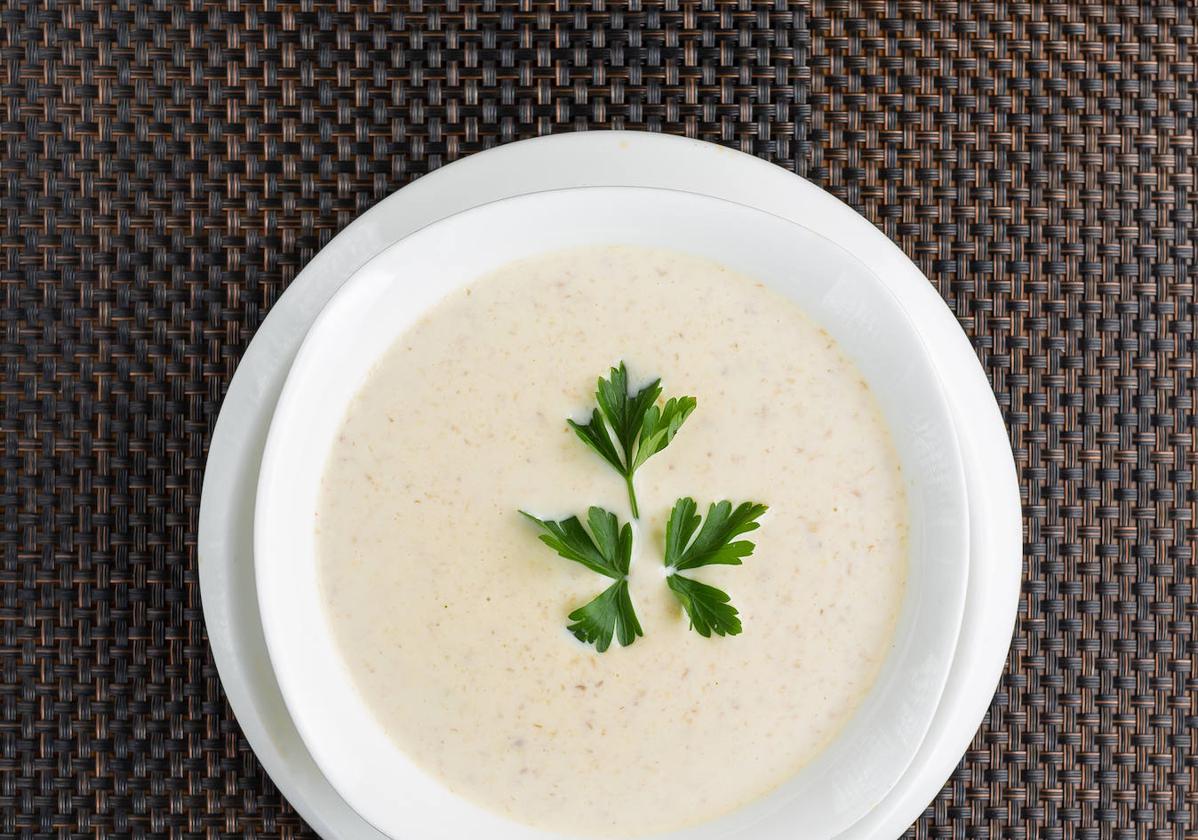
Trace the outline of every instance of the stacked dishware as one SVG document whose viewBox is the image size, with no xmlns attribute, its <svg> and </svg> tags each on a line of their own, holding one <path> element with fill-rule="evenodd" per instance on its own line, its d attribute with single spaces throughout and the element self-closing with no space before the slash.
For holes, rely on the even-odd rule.
<svg viewBox="0 0 1198 840">
<path fill-rule="evenodd" d="M 416 181 L 363 215 L 319 252 L 274 306 L 247 350 L 231 384 L 214 432 L 203 489 L 199 539 L 200 580 L 209 637 L 227 694 L 249 742 L 284 795 L 323 837 L 459 837 L 478 830 L 498 837 L 571 836 L 586 830 L 547 833 L 475 804 L 405 754 L 355 686 L 329 624 L 319 571 L 315 530 L 325 462 L 354 396 L 400 334 L 446 295 L 502 265 L 548 251 L 599 243 L 669 249 L 729 265 L 793 299 L 845 349 L 878 399 L 906 477 L 911 559 L 893 645 L 871 688 L 842 729 L 804 768 L 759 800 L 670 836 L 866 838 L 898 836 L 937 793 L 981 723 L 1005 660 L 1015 617 L 1020 571 L 1020 511 L 1014 468 L 1002 418 L 969 341 L 927 279 L 887 238 L 849 208 L 800 178 L 762 161 L 709 144 L 655 135 L 605 131 L 526 141 L 479 154 Z"/>
</svg>

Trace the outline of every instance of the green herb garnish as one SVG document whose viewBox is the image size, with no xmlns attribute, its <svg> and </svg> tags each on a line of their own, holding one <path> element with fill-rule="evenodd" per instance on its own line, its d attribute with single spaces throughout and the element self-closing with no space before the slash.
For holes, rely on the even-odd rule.
<svg viewBox="0 0 1198 840">
<path fill-rule="evenodd" d="M 659 378 L 633 395 L 629 392 L 627 370 L 622 361 L 617 368 L 612 368 L 608 379 L 598 378 L 596 394 L 597 407 L 593 409 L 590 421 L 584 425 L 567 420 L 579 437 L 624 477 L 633 517 L 640 518 L 633 482 L 635 471 L 655 454 L 667 447 L 680 427 L 697 405 L 694 397 L 671 398 L 660 409 L 656 403 L 662 392 Z"/>
<path fill-rule="evenodd" d="M 595 645 L 597 652 L 606 651 L 615 635 L 622 646 L 630 645 L 643 634 L 629 595 L 627 579 L 631 561 L 632 533 L 631 524 L 625 523 L 621 528 L 615 515 L 597 507 L 590 507 L 588 513 L 589 533 L 575 515 L 559 522 L 542 520 L 523 511 L 520 512 L 541 529 L 540 540 L 562 556 L 614 580 L 613 584 L 588 603 L 568 614 L 571 623 L 567 629 L 582 642 Z"/>
<path fill-rule="evenodd" d="M 665 564 L 668 570 L 667 583 L 687 613 L 692 628 L 706 638 L 713 632 L 720 636 L 740 634 L 742 628 L 737 609 L 731 605 L 729 596 L 717 588 L 683 576 L 677 572 L 712 565 L 740 565 L 743 557 L 753 554 L 756 545 L 748 541 L 732 541 L 738 536 L 759 528 L 757 520 L 768 510 L 765 505 L 749 502 L 742 503 L 734 509 L 729 501 L 712 503 L 704 520 L 697 515 L 695 501 L 687 496 L 676 501 L 666 528 Z"/>
<path fill-rule="evenodd" d="M 756 549 L 752 542 L 734 538 L 757 529 L 767 506 L 747 501 L 734 508 L 729 500 L 711 504 L 704 520 L 696 513 L 696 501 L 686 496 L 676 501 L 666 528 L 665 562 L 668 584 L 689 618 L 691 628 L 704 637 L 736 635 L 743 631 L 738 612 L 722 590 L 678 573 L 709 565 L 738 565 Z M 628 583 L 633 537 L 631 523 L 619 524 L 616 515 L 593 505 L 588 511 L 586 528 L 575 515 L 559 522 L 542 520 L 524 511 L 520 512 L 541 530 L 539 539 L 560 555 L 616 581 L 594 599 L 569 614 L 568 630 L 582 642 L 594 645 L 599 653 L 607 650 L 614 636 L 625 647 L 643 634 L 629 595 Z M 597 382 L 596 406 L 587 425 L 566 420 L 584 442 L 624 476 L 633 518 L 640 517 L 632 479 L 637 469 L 651 457 L 667 447 L 696 404 L 694 397 L 671 398 L 660 408 L 657 403 L 661 393 L 660 378 L 633 394 L 629 392 L 626 366 L 622 362 Z"/>
</svg>

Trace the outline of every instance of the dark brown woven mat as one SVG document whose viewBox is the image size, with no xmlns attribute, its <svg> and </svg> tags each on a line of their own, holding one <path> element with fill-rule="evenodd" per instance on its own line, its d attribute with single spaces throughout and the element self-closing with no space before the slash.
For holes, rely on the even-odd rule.
<svg viewBox="0 0 1198 840">
<path fill-rule="evenodd" d="M 207 439 L 236 362 L 273 301 L 317 249 L 366 208 L 422 172 L 499 142 L 550 132 L 612 127 L 684 133 L 747 150 L 807 176 L 870 218 L 925 269 L 971 336 L 1006 415 L 1020 471 L 1026 526 L 1024 598 L 1007 672 L 973 747 L 910 834 L 920 838 L 1198 838 L 1198 730 L 1195 393 L 1198 176 L 1195 10 L 1184 5 L 973 2 L 506 2 L 279 4 L 0 0 L 0 202 L 2 229 L 0 636 L 0 835 L 5 837 L 294 836 L 310 834 L 259 769 L 227 706 L 205 641 L 195 566 L 196 520 Z"/>
</svg>

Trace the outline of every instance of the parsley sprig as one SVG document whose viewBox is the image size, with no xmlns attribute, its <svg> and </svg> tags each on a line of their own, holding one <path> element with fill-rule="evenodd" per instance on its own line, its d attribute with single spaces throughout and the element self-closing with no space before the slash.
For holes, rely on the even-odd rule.
<svg viewBox="0 0 1198 840">
<path fill-rule="evenodd" d="M 690 627 L 704 637 L 736 635 L 743 631 L 738 611 L 725 591 L 678 573 L 711 565 L 738 565 L 756 549 L 754 543 L 736 538 L 757 529 L 767 506 L 747 501 L 735 507 L 727 500 L 711 504 L 705 518 L 698 516 L 693 498 L 678 498 L 667 523 L 664 557 L 668 585 L 688 616 Z M 520 511 L 541 530 L 539 539 L 561 556 L 615 581 L 598 596 L 570 613 L 568 629 L 579 641 L 594 645 L 598 652 L 607 651 L 614 637 L 625 647 L 644 634 L 632 604 L 628 584 L 633 538 L 631 522 L 620 525 L 616 515 L 593 505 L 588 511 L 586 528 L 576 515 L 554 522 Z M 576 434 L 625 478 L 633 518 L 640 518 L 633 482 L 634 473 L 651 457 L 667 447 L 696 404 L 694 397 L 671 398 L 659 407 L 657 403 L 662 391 L 659 378 L 634 394 L 629 392 L 627 370 L 623 362 L 597 383 L 596 403 L 588 424 L 567 421 Z"/>
<path fill-rule="evenodd" d="M 624 363 L 620 362 L 619 366 L 610 370 L 608 379 L 598 378 L 596 396 L 597 407 L 593 409 L 590 420 L 584 425 L 568 419 L 569 424 L 580 438 L 624 477 L 633 517 L 640 518 L 633 480 L 636 470 L 655 454 L 666 448 L 697 404 L 695 398 L 687 396 L 668 399 L 660 409 L 656 403 L 662 392 L 659 378 L 634 394 L 628 391 L 628 374 Z"/>
<path fill-rule="evenodd" d="M 735 508 L 727 500 L 711 504 L 704 520 L 696 512 L 696 503 L 692 498 L 684 497 L 676 501 L 666 528 L 665 564 L 667 568 L 667 583 L 687 614 L 692 628 L 702 636 L 709 638 L 712 632 L 722 636 L 738 634 L 743 630 L 738 611 L 730 602 L 730 597 L 720 589 L 677 573 L 709 565 L 741 565 L 743 558 L 753 554 L 755 543 L 735 538 L 759 528 L 758 519 L 768 510 L 765 505 L 746 501 Z"/>
<path fill-rule="evenodd" d="M 520 512 L 541 529 L 540 540 L 559 554 L 615 581 L 593 600 L 569 614 L 570 624 L 567 629 L 582 642 L 595 645 L 597 652 L 606 651 L 615 635 L 622 646 L 629 646 L 643 633 L 629 595 L 627 577 L 630 567 L 633 538 L 630 524 L 626 523 L 621 527 L 615 515 L 601 508 L 592 506 L 588 512 L 589 533 L 575 515 L 559 522 L 542 520 L 526 512 Z"/>
</svg>

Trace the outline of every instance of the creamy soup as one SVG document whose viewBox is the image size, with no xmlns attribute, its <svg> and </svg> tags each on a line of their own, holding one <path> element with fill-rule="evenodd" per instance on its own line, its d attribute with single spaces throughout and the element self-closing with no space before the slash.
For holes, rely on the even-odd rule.
<svg viewBox="0 0 1198 840">
<path fill-rule="evenodd" d="M 516 820 L 545 828 L 596 835 L 640 834 L 675 829 L 722 815 L 769 792 L 817 756 L 862 701 L 890 648 L 906 576 L 906 499 L 897 456 L 870 389 L 830 336 L 781 294 L 715 263 L 668 251 L 605 247 L 561 252 L 511 264 L 451 295 L 407 331 L 378 363 L 349 409 L 326 467 L 317 525 L 321 580 L 331 626 L 358 689 L 395 743 L 454 792 Z M 549 551 L 517 509 L 558 520 L 596 505 L 630 518 L 623 478 L 578 440 L 564 419 L 589 417 L 597 377 L 622 359 L 636 385 L 661 376 L 665 396 L 693 395 L 699 405 L 670 444 L 635 475 L 640 509 L 629 582 L 644 637 L 600 653 L 569 635 L 567 616 L 611 582 Z M 743 620 L 742 635 L 705 638 L 694 632 L 665 582 L 662 556 L 665 522 L 676 498 L 694 496 L 703 514 L 712 500 L 757 501 L 770 505 L 743 566 L 710 566 L 687 574 L 727 591 Z"/>
</svg>

